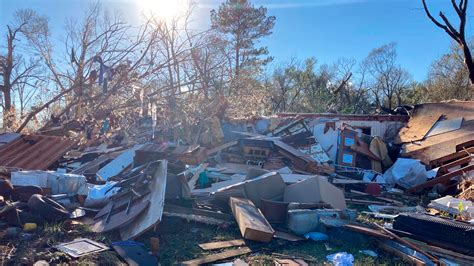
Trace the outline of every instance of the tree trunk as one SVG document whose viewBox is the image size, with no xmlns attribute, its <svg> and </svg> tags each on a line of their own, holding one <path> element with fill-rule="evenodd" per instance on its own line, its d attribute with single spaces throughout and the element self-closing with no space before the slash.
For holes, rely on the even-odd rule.
<svg viewBox="0 0 474 266">
<path fill-rule="evenodd" d="M 15 37 L 15 33 L 8 27 L 7 42 L 7 50 L 6 63 L 6 67 L 3 71 L 3 79 L 4 83 L 3 88 L 4 101 L 3 118 L 3 128 L 10 129 L 13 125 L 12 115 L 11 112 L 13 108 L 12 103 L 11 92 L 12 90 L 11 77 L 13 70 L 13 52 L 14 48 L 13 43 Z"/>
<path fill-rule="evenodd" d="M 13 110 L 11 95 L 11 90 L 6 86 L 5 85 L 5 90 L 3 91 L 4 97 L 4 101 L 3 120 L 3 127 L 6 129 L 10 129 L 13 125 L 13 114 L 11 113 Z"/>
<path fill-rule="evenodd" d="M 461 47 L 463 51 L 464 55 L 465 63 L 468 69 L 469 73 L 469 78 L 471 82 L 471 84 L 474 84 L 474 63 L 472 57 L 471 51 L 470 51 L 469 47 L 465 41 L 464 40 L 461 44 Z"/>
</svg>

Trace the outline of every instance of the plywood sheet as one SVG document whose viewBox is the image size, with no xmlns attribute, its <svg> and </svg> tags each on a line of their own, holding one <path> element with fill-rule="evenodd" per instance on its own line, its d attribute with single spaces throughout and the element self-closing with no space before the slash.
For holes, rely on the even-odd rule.
<svg viewBox="0 0 474 266">
<path fill-rule="evenodd" d="M 253 251 L 251 249 L 247 247 L 243 247 L 243 248 L 236 249 L 223 252 L 206 256 L 206 257 L 196 259 L 183 262 L 180 263 L 183 265 L 200 265 L 209 263 L 234 257 L 250 253 Z"/>
<path fill-rule="evenodd" d="M 241 246 L 245 245 L 245 241 L 241 239 L 234 239 L 236 240 L 232 240 L 224 241 L 214 242 L 199 244 L 199 248 L 200 247 L 204 250 L 211 250 L 225 248 L 237 246 Z"/>
</svg>

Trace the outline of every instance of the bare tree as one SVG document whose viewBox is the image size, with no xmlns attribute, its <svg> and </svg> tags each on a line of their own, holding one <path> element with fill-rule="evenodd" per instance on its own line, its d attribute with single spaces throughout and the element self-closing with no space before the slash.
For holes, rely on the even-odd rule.
<svg viewBox="0 0 474 266">
<path fill-rule="evenodd" d="M 438 27 L 444 30 L 459 46 L 462 50 L 464 55 L 464 62 L 468 69 L 469 73 L 469 77 L 472 85 L 474 82 L 474 62 L 472 58 L 472 54 L 465 35 L 465 29 L 467 20 L 467 16 L 468 0 L 460 0 L 458 4 L 456 0 L 451 0 L 452 5 L 459 19 L 459 28 L 457 30 L 442 11 L 438 12 L 442 22 L 439 21 L 433 17 L 426 3 L 426 0 L 422 0 L 423 6 L 426 14 L 431 21 Z"/>
<path fill-rule="evenodd" d="M 94 116 L 94 113 L 101 114 L 106 113 L 116 105 L 125 103 L 136 96 L 130 85 L 145 78 L 163 65 L 145 62 L 151 46 L 156 42 L 156 30 L 152 29 L 150 20 L 145 21 L 141 27 L 132 31 L 132 27 L 123 21 L 117 13 L 111 16 L 106 12 L 101 12 L 99 3 L 91 6 L 86 13 L 82 23 L 72 22 L 67 23 L 67 37 L 65 43 L 67 53 L 64 57 L 68 58 L 67 67 L 57 68 L 62 57 L 53 52 L 53 47 L 47 38 L 39 38 L 34 42 L 34 47 L 42 57 L 51 74 L 51 78 L 57 89 L 57 93 L 47 102 L 31 111 L 17 130 L 21 131 L 34 116 L 58 101 L 63 100 L 64 106 L 58 116 L 68 113 L 70 118 L 82 119 L 85 115 Z M 97 84 L 96 78 L 103 79 L 107 70 L 107 83 Z"/>
<path fill-rule="evenodd" d="M 370 78 L 367 85 L 373 96 L 377 107 L 392 109 L 395 103 L 397 105 L 402 105 L 402 95 L 409 85 L 411 78 L 407 71 L 400 67 L 396 62 L 397 56 L 396 47 L 396 43 L 391 43 L 372 50 L 363 62 L 363 68 L 365 68 Z"/>
<path fill-rule="evenodd" d="M 427 90 L 425 95 L 429 101 L 439 101 L 455 99 L 460 100 L 470 100 L 474 97 L 474 93 L 469 77 L 468 70 L 464 62 L 464 56 L 462 51 L 457 44 L 453 43 L 449 52 L 443 55 L 432 63 L 428 74 L 428 78 L 425 83 Z"/>
<path fill-rule="evenodd" d="M 1 103 L 3 112 L 3 128 L 11 129 L 15 121 L 16 110 L 12 98 L 15 90 L 21 90 L 20 97 L 20 101 L 24 101 L 24 93 L 26 88 L 35 88 L 35 81 L 42 79 L 41 74 L 37 71 L 41 63 L 32 57 L 28 60 L 28 54 L 17 51 L 19 41 L 20 37 L 32 37 L 38 34 L 48 34 L 47 18 L 40 16 L 32 10 L 26 9 L 24 10 L 18 10 L 15 14 L 15 18 L 14 22 L 7 26 L 6 42 L 6 48 L 5 55 L 1 55 L 0 66 L 0 71 L 3 82 L 0 86 L 0 90 L 3 95 L 3 102 Z"/>
</svg>

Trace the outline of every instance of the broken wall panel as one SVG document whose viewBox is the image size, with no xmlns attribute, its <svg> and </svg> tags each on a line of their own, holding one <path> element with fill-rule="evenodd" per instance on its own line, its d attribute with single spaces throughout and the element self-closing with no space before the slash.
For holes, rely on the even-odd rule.
<svg viewBox="0 0 474 266">
<path fill-rule="evenodd" d="M 129 240 L 137 237 L 153 227 L 161 221 L 163 213 L 164 206 L 166 185 L 167 171 L 167 160 L 159 161 L 159 165 L 156 170 L 153 178 L 149 186 L 150 193 L 145 196 L 144 200 L 148 200 L 150 203 L 148 208 L 138 216 L 134 222 L 125 226 L 120 229 L 120 235 L 123 240 Z"/>
</svg>

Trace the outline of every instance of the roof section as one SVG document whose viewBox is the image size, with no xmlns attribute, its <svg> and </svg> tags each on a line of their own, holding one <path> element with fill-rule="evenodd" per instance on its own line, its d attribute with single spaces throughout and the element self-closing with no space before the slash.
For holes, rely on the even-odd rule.
<svg viewBox="0 0 474 266">
<path fill-rule="evenodd" d="M 417 105 L 415 107 L 412 115 L 409 121 L 405 127 L 401 129 L 398 136 L 397 143 L 407 143 L 424 139 L 426 135 L 437 121 L 441 118 L 446 119 L 454 119 L 464 117 L 465 120 L 470 117 L 474 116 L 474 101 L 453 101 L 455 102 L 433 103 L 429 103 Z"/>
<path fill-rule="evenodd" d="M 30 170 L 46 170 L 51 165 L 59 159 L 77 143 L 72 140 L 64 138 L 52 136 L 34 135 L 25 135 L 18 139 L 5 145 L 0 148 L 0 166 L 15 167 Z"/>
</svg>

